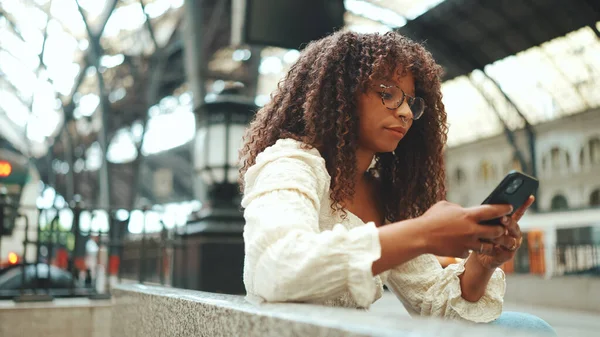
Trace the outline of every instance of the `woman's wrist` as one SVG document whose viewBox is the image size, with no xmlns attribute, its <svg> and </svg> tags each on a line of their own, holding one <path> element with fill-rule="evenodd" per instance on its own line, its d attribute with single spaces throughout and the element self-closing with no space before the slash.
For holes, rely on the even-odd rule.
<svg viewBox="0 0 600 337">
<path fill-rule="evenodd" d="M 406 222 L 406 226 L 409 226 L 411 234 L 411 241 L 413 241 L 414 248 L 418 253 L 420 255 L 431 253 L 432 249 L 430 245 L 429 235 L 428 237 L 429 232 L 427 229 L 426 224 L 421 217 L 417 217 L 417 218 L 406 220 L 400 223 Z"/>
<path fill-rule="evenodd" d="M 495 270 L 495 268 L 489 268 L 480 263 L 479 259 L 473 255 L 476 253 L 472 253 L 465 265 L 465 272 L 459 276 L 462 296 L 466 300 L 472 302 L 476 302 L 484 295 L 489 281 Z"/>
<path fill-rule="evenodd" d="M 420 222 L 416 219 L 411 219 L 379 227 L 379 237 L 381 248 L 381 255 L 380 259 L 374 262 L 372 267 L 373 275 L 376 275 L 408 261 L 423 254 L 427 253 L 427 241 L 425 237 L 425 232 L 422 227 Z"/>
<path fill-rule="evenodd" d="M 494 271 L 499 267 L 502 265 L 500 264 L 495 265 L 497 264 L 492 265 L 484 263 L 479 257 L 476 252 L 472 252 L 469 260 L 472 260 L 472 264 L 475 266 L 472 268 L 476 268 L 479 269 L 493 272 Z"/>
</svg>

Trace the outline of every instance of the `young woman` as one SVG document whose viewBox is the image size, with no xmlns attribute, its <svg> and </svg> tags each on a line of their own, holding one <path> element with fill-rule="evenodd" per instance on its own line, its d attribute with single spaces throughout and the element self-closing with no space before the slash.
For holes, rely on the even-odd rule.
<svg viewBox="0 0 600 337">
<path fill-rule="evenodd" d="M 504 274 L 498 267 L 513 257 L 523 239 L 517 222 L 533 201 L 533 197 L 510 218 L 510 205 L 489 205 L 466 208 L 445 201 L 444 149 L 447 132 L 446 117 L 440 87 L 441 68 L 423 46 L 393 32 L 383 35 L 339 32 L 308 45 L 279 85 L 270 102 L 260 110 L 248 129 L 241 152 L 241 173 L 246 224 L 244 234 L 246 252 L 244 278 L 249 300 L 261 302 L 292 301 L 358 308 L 367 308 L 382 295 L 384 283 L 398 297 L 411 314 L 461 319 L 476 322 L 500 322 L 505 284 Z M 521 314 L 503 317 L 508 323 L 553 331 L 542 319 Z M 434 255 L 468 258 L 443 270 Z M 502 226 L 479 225 L 482 220 L 502 217 Z"/>
</svg>

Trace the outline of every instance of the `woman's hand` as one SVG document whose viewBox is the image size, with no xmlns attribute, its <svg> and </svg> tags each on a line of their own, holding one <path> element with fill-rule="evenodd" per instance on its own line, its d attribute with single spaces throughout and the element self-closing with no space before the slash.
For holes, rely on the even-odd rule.
<svg viewBox="0 0 600 337">
<path fill-rule="evenodd" d="M 422 236 L 425 242 L 427 252 L 435 255 L 465 258 L 469 255 L 469 251 L 478 251 L 491 252 L 504 235 L 506 228 L 502 226 L 481 225 L 480 222 L 487 220 L 503 217 L 512 212 L 512 207 L 508 205 L 483 205 L 469 208 L 465 208 L 442 200 L 433 206 L 418 219 L 422 227 Z M 482 239 L 489 242 L 482 244 Z"/>
<path fill-rule="evenodd" d="M 524 214 L 528 208 L 532 205 L 535 200 L 534 196 L 530 196 L 526 203 L 522 206 L 510 217 L 503 217 L 503 224 L 505 227 L 505 234 L 492 240 L 493 245 L 485 244 L 480 247 L 485 247 L 480 251 L 478 248 L 473 250 L 478 262 L 484 267 L 488 269 L 496 269 L 504 263 L 513 258 L 516 252 L 521 245 L 523 240 L 521 231 L 518 222 Z"/>
</svg>

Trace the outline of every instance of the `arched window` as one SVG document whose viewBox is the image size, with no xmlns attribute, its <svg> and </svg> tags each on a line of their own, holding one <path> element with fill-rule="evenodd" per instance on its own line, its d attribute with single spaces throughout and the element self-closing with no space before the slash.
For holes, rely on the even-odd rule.
<svg viewBox="0 0 600 337">
<path fill-rule="evenodd" d="M 595 189 L 590 195 L 590 201 L 589 199 L 590 206 L 600 206 L 600 189 Z"/>
<path fill-rule="evenodd" d="M 548 154 L 544 154 L 542 158 L 542 169 L 544 172 L 548 172 Z"/>
<path fill-rule="evenodd" d="M 454 180 L 457 186 L 458 185 L 462 185 L 465 181 L 466 183 L 466 175 L 463 169 L 459 167 L 458 169 L 457 167 L 454 173 Z"/>
<path fill-rule="evenodd" d="M 551 169 L 554 170 L 559 169 L 560 167 L 560 159 L 561 161 L 560 154 L 560 149 L 555 147 L 550 151 L 551 161 Z"/>
<path fill-rule="evenodd" d="M 596 137 L 593 137 L 595 138 L 590 139 L 588 143 L 590 161 L 591 165 L 600 164 L 600 138 Z"/>
<path fill-rule="evenodd" d="M 566 197 L 560 194 L 558 194 L 553 197 L 551 201 L 551 210 L 564 210 L 569 208 L 568 203 Z"/>
<path fill-rule="evenodd" d="M 480 165 L 479 172 L 479 178 L 484 182 L 494 181 L 496 175 L 495 170 L 493 164 L 486 160 L 483 160 Z"/>
<path fill-rule="evenodd" d="M 550 171 L 558 171 L 570 168 L 571 164 L 571 159 L 569 153 L 565 150 L 558 147 L 553 147 L 550 152 Z"/>
</svg>

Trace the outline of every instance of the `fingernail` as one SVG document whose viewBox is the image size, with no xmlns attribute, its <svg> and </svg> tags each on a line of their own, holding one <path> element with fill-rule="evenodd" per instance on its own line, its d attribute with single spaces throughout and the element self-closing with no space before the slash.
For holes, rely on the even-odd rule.
<svg viewBox="0 0 600 337">
<path fill-rule="evenodd" d="M 508 229 L 506 229 L 504 235 L 508 235 L 509 233 Z"/>
</svg>

